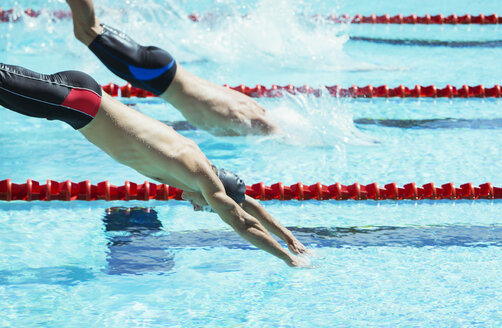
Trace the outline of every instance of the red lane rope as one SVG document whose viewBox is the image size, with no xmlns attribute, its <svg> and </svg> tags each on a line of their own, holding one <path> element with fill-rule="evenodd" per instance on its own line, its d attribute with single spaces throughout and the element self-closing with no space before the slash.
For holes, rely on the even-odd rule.
<svg viewBox="0 0 502 328">
<path fill-rule="evenodd" d="M 362 185 L 357 182 L 351 185 L 344 185 L 337 183 L 330 185 L 325 185 L 319 182 L 312 185 L 305 185 L 300 182 L 287 186 L 280 182 L 267 186 L 262 182 L 246 187 L 246 195 L 261 200 L 350 200 L 415 200 L 428 199 L 432 200 L 447 199 L 451 200 L 462 199 L 502 199 L 502 188 L 492 186 L 489 182 L 476 186 L 471 183 L 466 183 L 457 187 L 451 182 L 438 187 L 432 182 L 419 187 L 413 182 L 400 187 L 394 182 L 381 187 L 376 182 L 368 185 Z M 100 182 L 96 185 L 92 185 L 89 180 L 77 183 L 69 181 L 59 182 L 49 180 L 44 184 L 28 179 L 26 183 L 20 184 L 13 183 L 10 179 L 0 181 L 0 200 L 7 201 L 19 200 L 24 201 L 48 201 L 55 200 L 66 201 L 81 200 L 86 201 L 103 200 L 110 201 L 121 200 L 125 201 L 134 200 L 181 200 L 182 190 L 162 184 L 158 184 L 147 182 L 140 184 L 127 181 L 121 186 L 111 185 L 109 181 Z"/>
<path fill-rule="evenodd" d="M 0 9 L 0 22 L 14 22 L 19 20 L 23 16 L 20 12 L 13 9 L 5 10 Z M 57 10 L 59 11 L 54 11 L 50 12 L 51 16 L 58 19 L 64 19 L 72 17 L 71 11 Z M 43 11 L 41 10 L 38 11 L 30 9 L 27 9 L 22 12 L 23 13 L 30 17 L 37 17 L 41 15 Z"/>
<path fill-rule="evenodd" d="M 386 14 L 378 16 L 374 14 L 367 16 L 360 14 L 354 16 L 350 16 L 346 14 L 337 16 L 333 14 L 327 16 L 316 15 L 314 18 L 326 20 L 335 23 L 370 24 L 479 24 L 483 25 L 492 24 L 502 24 L 502 18 L 496 14 L 486 15 L 473 15 L 467 14 L 460 16 L 453 14 L 446 16 L 442 14 L 434 15 L 427 14 L 423 16 L 418 16 L 414 14 L 406 16 L 399 14 L 392 16 Z M 0 10 L 0 22 L 12 22 L 21 19 L 21 14 L 13 9 L 5 10 Z M 71 12 L 60 10 L 51 12 L 51 15 L 59 19 L 71 18 Z M 40 10 L 27 9 L 22 12 L 30 17 L 38 17 L 43 12 Z M 187 17 L 194 22 L 198 22 L 202 20 L 202 16 L 194 12 Z"/>
<path fill-rule="evenodd" d="M 345 14 L 346 15 L 338 16 L 330 15 L 327 19 L 333 22 L 338 23 L 369 24 L 502 24 L 502 17 L 498 17 L 498 14 L 486 15 L 481 14 L 477 16 L 468 14 L 461 16 L 454 14 L 445 17 L 443 14 L 433 15 L 427 14 L 423 16 L 418 16 L 414 14 L 407 16 L 400 14 L 393 16 L 386 14 L 379 16 L 372 14 L 368 16 L 364 16 L 360 14 L 351 17 Z"/>
<path fill-rule="evenodd" d="M 435 24 L 479 24 L 483 25 L 494 24 L 502 24 L 502 17 L 500 17 L 496 14 L 486 15 L 473 15 L 467 14 L 460 16 L 453 14 L 446 16 L 442 14 L 434 15 L 427 14 L 423 16 L 418 16 L 414 14 L 406 16 L 399 14 L 392 16 L 386 14 L 378 16 L 374 14 L 367 16 L 361 14 L 357 14 L 354 16 L 350 16 L 347 14 L 337 16 L 333 14 L 326 16 L 318 15 L 313 16 L 317 19 L 326 20 L 330 22 L 337 23 L 368 24 L 426 24 L 430 25 Z M 203 20 L 203 16 L 196 13 L 194 13 L 188 16 L 192 21 L 197 22 Z M 214 16 L 210 14 L 207 16 Z"/>
<path fill-rule="evenodd" d="M 390 98 L 394 97 L 405 98 L 423 98 L 427 97 L 436 98 L 498 98 L 502 97 L 502 92 L 501 87 L 497 84 L 490 88 L 487 88 L 482 85 L 474 86 L 470 86 L 464 85 L 459 88 L 449 85 L 443 88 L 439 88 L 434 85 L 426 86 L 415 85 L 415 88 L 409 88 L 402 85 L 394 88 L 390 88 L 386 85 L 378 86 L 367 86 L 361 87 L 354 85 L 348 88 L 343 88 L 338 85 L 324 87 L 330 95 L 340 97 L 365 98 Z M 274 84 L 269 88 L 262 85 L 258 85 L 253 88 L 242 85 L 231 87 L 226 84 L 224 86 L 240 92 L 251 97 L 282 97 L 285 91 L 291 94 L 312 94 L 316 96 L 322 96 L 323 89 L 318 89 L 307 86 L 296 87 L 291 85 L 283 86 L 278 86 Z M 102 87 L 104 91 L 113 96 L 119 96 L 127 98 L 132 97 L 156 97 L 153 94 L 147 91 L 133 87 L 128 83 L 122 87 L 112 83 L 107 84 Z"/>
</svg>

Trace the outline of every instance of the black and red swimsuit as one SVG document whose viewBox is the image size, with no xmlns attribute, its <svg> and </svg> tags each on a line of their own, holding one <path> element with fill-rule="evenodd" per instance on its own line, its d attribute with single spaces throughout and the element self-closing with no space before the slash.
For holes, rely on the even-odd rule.
<svg viewBox="0 0 502 328">
<path fill-rule="evenodd" d="M 19 66 L 13 66 L 0 63 L 0 105 L 17 112 L 28 116 L 44 118 L 51 120 L 60 120 L 69 124 L 76 129 L 80 129 L 90 122 L 96 115 L 100 107 L 102 91 L 100 85 L 91 77 L 83 72 L 75 71 L 66 71 L 48 75 L 38 73 Z"/>
</svg>

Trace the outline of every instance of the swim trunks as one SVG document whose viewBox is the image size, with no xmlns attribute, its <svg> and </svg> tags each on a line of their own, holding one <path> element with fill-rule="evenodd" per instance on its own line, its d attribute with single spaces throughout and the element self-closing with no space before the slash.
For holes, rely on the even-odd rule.
<svg viewBox="0 0 502 328">
<path fill-rule="evenodd" d="M 90 122 L 96 115 L 101 103 L 101 87 L 93 78 L 83 72 L 75 71 L 66 71 L 48 75 L 38 73 L 19 66 L 13 66 L 0 63 L 0 105 L 17 112 L 29 116 L 64 121 L 76 129 L 80 129 Z"/>
<path fill-rule="evenodd" d="M 160 95 L 167 89 L 174 78 L 177 67 L 176 63 L 172 56 L 164 50 L 153 46 L 144 47 L 137 43 L 127 35 L 102 23 L 103 32 L 94 39 L 89 48 L 103 63 L 109 69 L 115 74 L 131 83 L 134 87 L 144 89 L 149 91 L 156 95 Z"/>
</svg>

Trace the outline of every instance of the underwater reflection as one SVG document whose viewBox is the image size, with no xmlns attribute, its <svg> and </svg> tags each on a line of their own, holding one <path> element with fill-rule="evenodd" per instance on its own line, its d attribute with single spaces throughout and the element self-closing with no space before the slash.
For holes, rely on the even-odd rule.
<svg viewBox="0 0 502 328">
<path fill-rule="evenodd" d="M 111 208 L 107 210 L 103 220 L 108 237 L 108 246 L 109 250 L 107 260 L 108 263 L 107 274 L 139 274 L 147 272 L 160 271 L 166 272 L 171 270 L 174 266 L 173 254 L 169 253 L 168 246 L 165 242 L 165 237 L 162 233 L 162 224 L 155 210 L 148 208 Z"/>
<path fill-rule="evenodd" d="M 147 272 L 168 272 L 174 268 L 174 253 L 176 249 L 221 247 L 251 250 L 256 249 L 232 230 L 196 230 L 171 232 L 165 231 L 156 211 L 148 208 L 114 208 L 108 210 L 104 218 L 105 227 L 109 237 L 108 274 L 139 274 Z M 502 226 L 497 225 L 483 226 L 459 225 L 434 225 L 430 226 L 400 226 L 332 227 L 288 227 L 302 243 L 311 248 L 368 247 L 448 247 L 452 246 L 467 247 L 475 247 L 502 246 Z"/>
</svg>

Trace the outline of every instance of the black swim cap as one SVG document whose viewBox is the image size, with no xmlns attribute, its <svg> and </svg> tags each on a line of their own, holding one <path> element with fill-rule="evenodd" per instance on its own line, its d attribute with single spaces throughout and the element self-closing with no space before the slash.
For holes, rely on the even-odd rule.
<svg viewBox="0 0 502 328">
<path fill-rule="evenodd" d="M 236 202 L 236 203 L 241 204 L 245 198 L 246 186 L 243 180 L 241 179 L 235 174 L 231 172 L 224 169 L 217 169 L 217 173 L 218 177 L 223 184 L 225 189 L 226 194 Z"/>
</svg>

